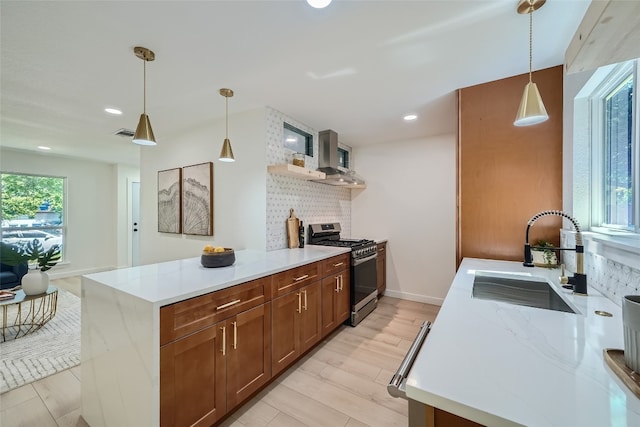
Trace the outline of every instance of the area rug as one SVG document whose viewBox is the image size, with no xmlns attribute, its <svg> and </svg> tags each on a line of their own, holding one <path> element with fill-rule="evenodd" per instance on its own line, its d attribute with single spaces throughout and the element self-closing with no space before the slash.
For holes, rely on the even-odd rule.
<svg viewBox="0 0 640 427">
<path fill-rule="evenodd" d="M 80 329 L 81 309 L 80 298 L 69 292 L 59 289 L 58 294 L 58 303 L 55 317 L 39 330 L 29 335 L 13 340 L 0 343 L 0 394 L 4 392 L 78 365 L 80 361 Z"/>
</svg>

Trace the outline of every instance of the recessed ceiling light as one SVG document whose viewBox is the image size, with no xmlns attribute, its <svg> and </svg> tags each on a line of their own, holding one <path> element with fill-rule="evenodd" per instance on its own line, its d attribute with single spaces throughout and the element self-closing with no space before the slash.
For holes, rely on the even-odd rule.
<svg viewBox="0 0 640 427">
<path fill-rule="evenodd" d="M 412 121 L 417 119 L 417 115 L 413 114 L 405 115 L 403 119 L 406 121 Z"/>
<path fill-rule="evenodd" d="M 122 111 L 118 109 L 112 108 L 105 108 L 104 111 L 110 114 L 117 115 L 121 115 L 122 113 Z"/>
<path fill-rule="evenodd" d="M 41 150 L 46 150 L 44 151 L 51 150 L 51 148 L 46 146 L 38 146 L 37 148 Z"/>
<path fill-rule="evenodd" d="M 311 6 L 315 8 L 323 8 L 327 6 L 331 3 L 332 0 L 307 0 L 307 3 Z"/>
</svg>

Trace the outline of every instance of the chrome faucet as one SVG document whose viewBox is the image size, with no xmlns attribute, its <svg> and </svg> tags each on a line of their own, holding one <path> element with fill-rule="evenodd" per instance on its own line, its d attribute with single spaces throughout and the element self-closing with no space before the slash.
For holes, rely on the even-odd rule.
<svg viewBox="0 0 640 427">
<path fill-rule="evenodd" d="M 561 211 L 557 210 L 543 211 L 535 215 L 528 221 L 526 231 L 524 250 L 524 266 L 530 267 L 534 266 L 531 249 L 564 250 L 574 250 L 576 253 L 576 271 L 573 277 L 568 277 L 568 282 L 572 287 L 575 294 L 587 295 L 587 278 L 584 272 L 584 249 L 582 236 L 579 224 L 576 219 Z M 575 248 L 555 248 L 530 246 L 529 241 L 529 231 L 531 226 L 540 218 L 549 215 L 561 216 L 569 220 L 573 225 L 576 231 L 575 239 L 576 243 Z"/>
</svg>

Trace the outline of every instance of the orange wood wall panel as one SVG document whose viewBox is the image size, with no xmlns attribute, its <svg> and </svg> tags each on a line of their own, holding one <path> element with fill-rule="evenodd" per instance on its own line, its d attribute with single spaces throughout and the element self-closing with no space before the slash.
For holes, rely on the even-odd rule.
<svg viewBox="0 0 640 427">
<path fill-rule="evenodd" d="M 533 79 L 539 89 L 550 119 L 538 125 L 519 127 L 513 125 L 523 90 L 528 80 L 528 74 L 522 75 L 462 89 L 458 93 L 459 122 L 458 147 L 458 265 L 463 257 L 471 257 L 518 261 L 523 259 L 523 248 L 527 221 L 539 211 L 551 209 L 562 210 L 562 136 L 563 68 L 559 66 L 534 72 Z M 536 222 L 530 232 L 530 242 L 534 243 L 541 238 L 559 244 L 560 217 L 544 217 Z"/>
</svg>

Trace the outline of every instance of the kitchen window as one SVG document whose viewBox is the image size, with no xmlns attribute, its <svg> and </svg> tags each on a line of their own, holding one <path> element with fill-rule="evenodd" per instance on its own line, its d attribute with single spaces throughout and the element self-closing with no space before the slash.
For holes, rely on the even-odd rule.
<svg viewBox="0 0 640 427">
<path fill-rule="evenodd" d="M 283 124 L 283 144 L 284 148 L 291 150 L 295 153 L 301 153 L 311 157 L 313 157 L 313 139 L 312 135 L 285 122 Z"/>
<path fill-rule="evenodd" d="M 640 163 L 638 150 L 640 146 L 638 134 L 639 111 L 638 94 L 638 60 L 617 64 L 605 75 L 600 84 L 593 92 L 590 98 L 591 109 L 590 114 L 592 168 L 591 173 L 591 225 L 595 230 L 605 232 L 623 232 L 640 233 L 640 198 L 638 192 L 640 188 L 638 170 Z"/>
<path fill-rule="evenodd" d="M 43 176 L 7 173 L 2 172 L 1 177 L 1 241 L 17 245 L 23 245 L 36 239 L 42 243 L 45 250 L 49 249 L 52 245 L 57 244 L 63 247 L 62 253 L 64 258 L 65 222 L 66 178 L 60 177 Z"/>
</svg>

